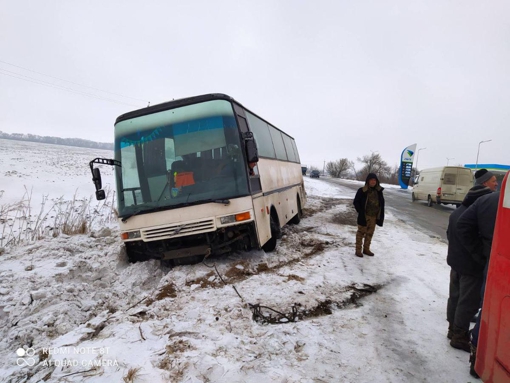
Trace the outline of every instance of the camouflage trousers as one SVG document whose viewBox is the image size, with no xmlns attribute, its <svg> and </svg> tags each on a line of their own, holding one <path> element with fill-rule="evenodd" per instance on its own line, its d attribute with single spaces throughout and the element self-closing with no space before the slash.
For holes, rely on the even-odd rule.
<svg viewBox="0 0 510 383">
<path fill-rule="evenodd" d="M 358 229 L 356 235 L 356 250 L 361 252 L 362 248 L 365 250 L 370 250 L 371 241 L 375 230 L 377 217 L 373 216 L 366 216 L 367 225 L 365 226 L 358 225 Z M 364 239 L 364 244 L 362 243 Z"/>
</svg>

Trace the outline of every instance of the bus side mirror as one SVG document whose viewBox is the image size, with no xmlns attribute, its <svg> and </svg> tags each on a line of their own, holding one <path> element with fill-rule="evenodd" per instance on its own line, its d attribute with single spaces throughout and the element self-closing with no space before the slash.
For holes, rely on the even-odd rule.
<svg viewBox="0 0 510 383">
<path fill-rule="evenodd" d="M 98 168 L 93 168 L 92 172 L 93 176 L 92 180 L 93 180 L 96 190 L 100 190 L 102 187 L 102 182 L 101 178 L 100 169 Z"/>
<path fill-rule="evenodd" d="M 92 179 L 94 183 L 96 190 L 96 199 L 99 200 L 104 200 L 105 198 L 105 193 L 103 189 L 102 191 L 102 182 L 101 178 L 100 169 L 98 168 L 93 168 L 92 171 L 93 177 Z"/>
<path fill-rule="evenodd" d="M 247 159 L 248 163 L 255 163 L 259 161 L 258 154 L 258 152 L 255 140 L 252 132 L 246 132 L 245 134 L 244 132 L 245 146 Z"/>
<path fill-rule="evenodd" d="M 104 200 L 106 196 L 105 195 L 105 191 L 103 190 L 99 190 L 97 191 L 96 192 L 96 199 L 99 200 Z"/>
</svg>

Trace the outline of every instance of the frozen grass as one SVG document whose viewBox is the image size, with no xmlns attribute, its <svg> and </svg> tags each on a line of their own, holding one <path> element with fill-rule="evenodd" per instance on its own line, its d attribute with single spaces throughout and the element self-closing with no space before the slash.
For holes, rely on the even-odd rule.
<svg viewBox="0 0 510 383">
<path fill-rule="evenodd" d="M 106 188 L 106 199 L 102 201 L 93 201 L 91 196 L 87 199 L 79 199 L 75 193 L 72 200 L 66 200 L 62 197 L 49 201 L 47 196 L 43 196 L 39 212 L 32 211 L 32 191 L 25 188 L 25 192 L 20 201 L 12 204 L 0 205 L 0 247 L 15 246 L 36 241 L 48 237 L 56 237 L 62 234 L 68 235 L 87 234 L 92 230 L 103 226 L 116 220 L 117 214 L 115 207 L 115 192 Z"/>
<path fill-rule="evenodd" d="M 137 367 L 139 368 L 129 368 L 128 372 L 127 372 L 126 376 L 123 377 L 124 382 L 127 383 L 134 383 L 137 378 L 139 377 L 140 373 L 141 367 Z"/>
</svg>

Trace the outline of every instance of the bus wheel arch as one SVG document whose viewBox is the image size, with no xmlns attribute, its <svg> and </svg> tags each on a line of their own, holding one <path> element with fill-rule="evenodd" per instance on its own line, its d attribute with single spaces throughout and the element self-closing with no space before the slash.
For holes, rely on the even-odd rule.
<svg viewBox="0 0 510 383">
<path fill-rule="evenodd" d="M 297 198 L 297 211 L 295 216 L 291 218 L 290 223 L 295 224 L 299 224 L 300 221 L 302 217 L 302 210 L 300 198 L 298 193 Z"/>
<path fill-rule="evenodd" d="M 271 238 L 261 247 L 266 252 L 272 252 L 276 248 L 277 240 L 280 236 L 281 230 L 278 215 L 276 209 L 272 205 L 270 212 L 269 222 L 271 234 Z"/>
</svg>

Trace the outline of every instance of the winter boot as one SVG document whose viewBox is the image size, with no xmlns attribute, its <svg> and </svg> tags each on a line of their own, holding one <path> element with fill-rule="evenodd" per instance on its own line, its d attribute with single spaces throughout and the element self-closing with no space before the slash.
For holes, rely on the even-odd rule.
<svg viewBox="0 0 510 383">
<path fill-rule="evenodd" d="M 450 340 L 450 345 L 454 348 L 463 350 L 469 353 L 471 349 L 470 346 L 469 331 L 458 327 L 455 325 L 453 325 L 452 328 L 453 335 L 451 341 Z"/>
<path fill-rule="evenodd" d="M 447 334 L 447 338 L 451 340 L 453 337 L 453 324 L 449 322 L 449 325 Z"/>
<path fill-rule="evenodd" d="M 369 250 L 368 249 L 364 249 L 363 252 L 363 254 L 370 256 L 374 256 L 375 254 Z"/>
<path fill-rule="evenodd" d="M 355 255 L 359 257 L 363 257 L 362 250 L 361 252 L 362 247 L 362 243 L 363 239 L 362 235 L 358 232 L 356 236 L 356 246 Z"/>
<path fill-rule="evenodd" d="M 477 347 L 470 343 L 470 360 L 469 358 L 470 366 L 470 375 L 478 379 L 479 379 L 479 375 L 477 373 L 474 368 L 475 366 L 476 359 L 476 355 Z"/>
</svg>

